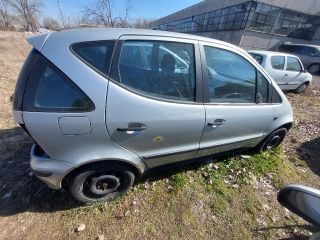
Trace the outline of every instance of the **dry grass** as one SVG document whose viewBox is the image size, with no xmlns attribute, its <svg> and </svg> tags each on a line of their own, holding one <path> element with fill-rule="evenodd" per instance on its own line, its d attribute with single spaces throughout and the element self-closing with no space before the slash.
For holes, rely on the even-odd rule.
<svg viewBox="0 0 320 240">
<path fill-rule="evenodd" d="M 6 32 L 0 31 L 0 74 L 1 72 L 0 81 L 0 92 L 1 96 L 0 109 L 0 130 L 11 128 L 15 125 L 14 124 L 11 113 L 11 107 L 12 103 L 11 101 L 11 97 L 14 91 L 16 80 L 26 56 L 30 50 L 30 46 L 26 42 L 24 33 Z"/>
<path fill-rule="evenodd" d="M 302 95 L 288 95 L 294 107 L 296 123 L 282 149 L 268 155 L 253 155 L 246 163 L 244 159 L 236 157 L 217 163 L 218 169 L 212 165 L 196 166 L 148 179 L 137 185 L 124 197 L 114 202 L 83 207 L 76 205 L 66 192 L 50 190 L 29 173 L 28 154 L 31 141 L 13 122 L 11 115 L 11 98 L 19 71 L 30 48 L 26 42 L 24 33 L 0 32 L 0 107 L 0 183 L 0 239 L 95 239 L 100 234 L 104 234 L 105 239 L 279 239 L 293 237 L 302 239 L 309 234 L 304 228 L 290 225 L 305 224 L 302 220 L 284 210 L 276 201 L 277 189 L 287 183 L 297 182 L 320 188 L 318 165 L 319 147 L 318 143 L 320 126 L 319 85 L 315 85 Z M 228 183 L 234 172 L 242 170 L 233 186 Z M 74 232 L 80 223 L 84 223 L 87 228 L 82 232 Z M 249 169 L 254 174 L 243 173 L 243 168 Z"/>
</svg>

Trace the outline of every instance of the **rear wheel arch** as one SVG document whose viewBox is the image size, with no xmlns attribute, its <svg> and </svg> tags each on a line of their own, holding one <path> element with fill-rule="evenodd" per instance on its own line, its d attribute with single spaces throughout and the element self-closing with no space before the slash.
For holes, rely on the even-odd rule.
<svg viewBox="0 0 320 240">
<path fill-rule="evenodd" d="M 276 132 L 280 130 L 284 129 L 285 132 L 286 130 L 285 135 L 286 135 L 288 131 L 292 128 L 293 124 L 292 122 L 288 122 L 284 124 L 283 124 L 277 128 L 275 129 L 267 135 L 264 139 L 259 142 L 255 148 L 258 152 L 262 152 L 261 146 L 262 148 L 262 146 L 270 137 L 271 136 Z M 281 141 L 280 144 L 282 141 L 281 139 Z"/>
<path fill-rule="evenodd" d="M 70 171 L 67 175 L 63 178 L 61 186 L 65 189 L 68 185 L 71 179 L 78 174 L 88 169 L 101 166 L 102 167 L 105 165 L 109 165 L 124 166 L 129 168 L 134 174 L 136 179 L 140 179 L 142 178 L 142 174 L 138 168 L 134 165 L 125 161 L 121 160 L 117 160 L 111 159 L 113 160 L 104 159 L 106 160 L 101 160 L 93 162 L 84 163 L 83 165 L 78 166 Z"/>
</svg>

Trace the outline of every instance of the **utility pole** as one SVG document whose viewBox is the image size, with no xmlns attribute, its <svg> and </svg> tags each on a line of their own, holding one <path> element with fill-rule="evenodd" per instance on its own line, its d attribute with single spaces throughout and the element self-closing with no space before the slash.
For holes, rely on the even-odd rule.
<svg viewBox="0 0 320 240">
<path fill-rule="evenodd" d="M 63 28 L 66 28 L 65 16 L 64 15 L 61 7 L 60 0 L 57 0 L 58 7 L 60 18 L 61 23 Z"/>
</svg>

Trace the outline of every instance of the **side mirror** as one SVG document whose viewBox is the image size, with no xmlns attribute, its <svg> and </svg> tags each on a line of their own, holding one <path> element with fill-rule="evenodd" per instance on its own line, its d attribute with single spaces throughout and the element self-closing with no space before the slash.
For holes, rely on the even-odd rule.
<svg viewBox="0 0 320 240">
<path fill-rule="evenodd" d="M 287 209 L 301 217 L 308 222 L 318 226 L 320 225 L 320 190 L 315 189 L 313 188 L 300 185 L 290 185 L 283 188 L 279 191 L 277 198 L 279 203 Z"/>
<path fill-rule="evenodd" d="M 306 73 L 308 72 L 307 69 L 303 69 L 299 72 Z"/>
</svg>

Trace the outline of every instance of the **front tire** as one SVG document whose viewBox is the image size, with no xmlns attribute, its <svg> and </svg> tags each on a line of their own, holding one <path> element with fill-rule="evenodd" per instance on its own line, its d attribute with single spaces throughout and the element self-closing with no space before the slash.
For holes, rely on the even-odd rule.
<svg viewBox="0 0 320 240">
<path fill-rule="evenodd" d="M 134 182 L 135 176 L 130 168 L 122 165 L 110 164 L 106 164 L 101 166 L 91 167 L 75 174 L 69 182 L 69 190 L 72 196 L 78 201 L 85 204 L 90 204 L 96 202 L 110 201 L 126 193 L 130 189 Z"/>
<path fill-rule="evenodd" d="M 285 137 L 287 133 L 287 129 L 285 128 L 281 128 L 279 129 L 278 129 L 273 132 L 262 141 L 258 146 L 258 152 L 262 152 L 272 150 L 281 144 Z"/>
<path fill-rule="evenodd" d="M 304 83 L 300 85 L 295 91 L 295 93 L 299 94 L 303 93 L 306 89 L 308 85 L 308 83 Z"/>
</svg>

